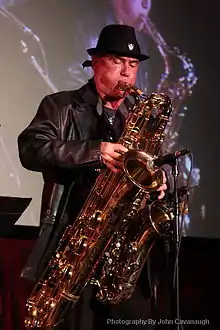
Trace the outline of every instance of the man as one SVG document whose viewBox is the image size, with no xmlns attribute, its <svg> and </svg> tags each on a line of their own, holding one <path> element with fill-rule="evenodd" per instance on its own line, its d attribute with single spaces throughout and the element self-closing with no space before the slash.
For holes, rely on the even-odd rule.
<svg viewBox="0 0 220 330">
<path fill-rule="evenodd" d="M 45 97 L 41 103 L 36 115 L 30 124 L 18 137 L 19 154 L 22 165 L 29 170 L 42 172 L 45 184 L 42 199 L 41 230 L 39 239 L 33 252 L 22 274 L 23 277 L 36 281 L 44 268 L 56 246 L 65 227 L 73 222 L 82 207 L 97 176 L 97 169 L 105 167 L 116 173 L 122 170 L 122 155 L 128 150 L 117 142 L 124 128 L 125 120 L 132 105 L 128 98 L 124 96 L 124 92 L 115 89 L 119 80 L 134 85 L 140 61 L 148 59 L 147 55 L 142 54 L 133 28 L 125 25 L 108 25 L 102 30 L 96 47 L 88 49 L 88 53 L 92 56 L 91 64 L 94 71 L 94 77 L 85 85 L 78 90 L 60 92 Z M 91 309 L 95 311 L 94 318 L 94 330 L 103 329 L 108 326 L 112 329 L 123 328 L 121 324 L 107 324 L 107 316 L 135 319 L 139 317 L 149 316 L 146 307 L 140 305 L 133 315 L 127 315 L 129 309 L 132 305 L 132 298 L 128 304 L 111 309 L 104 309 L 92 298 L 90 303 Z M 73 313 L 69 313 L 68 320 L 64 329 L 83 329 L 77 313 L 77 323 L 71 328 Z M 164 180 L 159 190 L 159 199 L 163 198 L 167 189 L 165 174 Z M 85 324 L 82 317 L 85 328 L 89 330 L 89 324 Z M 103 319 L 96 316 L 103 312 Z"/>
</svg>

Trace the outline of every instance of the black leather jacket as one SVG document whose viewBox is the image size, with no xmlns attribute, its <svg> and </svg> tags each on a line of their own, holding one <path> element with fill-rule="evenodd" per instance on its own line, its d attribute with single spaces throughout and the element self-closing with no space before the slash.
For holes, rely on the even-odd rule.
<svg viewBox="0 0 220 330">
<path fill-rule="evenodd" d="M 101 168 L 102 164 L 100 160 L 100 145 L 101 141 L 117 141 L 122 132 L 129 107 L 133 107 L 131 101 L 126 99 L 117 112 L 115 123 L 117 124 L 113 130 L 103 112 L 102 105 L 98 97 L 93 80 L 92 78 L 89 82 L 78 90 L 59 92 L 45 97 L 42 101 L 34 118 L 27 128 L 19 135 L 18 140 L 19 155 L 22 165 L 27 169 L 34 171 L 42 172 L 44 183 L 40 224 L 40 233 L 39 238 L 22 273 L 22 276 L 29 279 L 36 280 L 36 273 L 37 269 L 41 269 L 38 262 L 42 263 L 46 255 L 50 256 L 60 236 L 67 224 L 72 222 L 81 208 L 92 186 L 97 175 L 96 169 Z"/>
</svg>

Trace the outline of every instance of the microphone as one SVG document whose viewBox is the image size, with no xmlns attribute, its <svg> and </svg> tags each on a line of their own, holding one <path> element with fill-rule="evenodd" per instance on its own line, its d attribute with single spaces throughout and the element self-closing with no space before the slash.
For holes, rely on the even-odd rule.
<svg viewBox="0 0 220 330">
<path fill-rule="evenodd" d="M 184 195 L 188 195 L 192 189 L 199 187 L 199 185 L 191 186 L 189 187 L 185 185 L 186 186 L 183 186 L 177 189 L 177 192 L 180 197 L 183 197 Z"/>
<path fill-rule="evenodd" d="M 173 153 L 165 155 L 154 160 L 154 165 L 157 166 L 161 166 L 166 164 L 171 165 L 176 161 L 179 157 L 184 156 L 189 153 L 190 153 L 190 150 L 186 149 L 182 149 L 184 150 L 176 151 Z"/>
</svg>

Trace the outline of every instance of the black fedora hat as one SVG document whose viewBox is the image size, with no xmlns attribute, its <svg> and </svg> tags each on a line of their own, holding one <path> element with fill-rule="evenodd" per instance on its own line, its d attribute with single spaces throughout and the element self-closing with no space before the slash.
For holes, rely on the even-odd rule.
<svg viewBox="0 0 220 330">
<path fill-rule="evenodd" d="M 138 59 L 140 61 L 144 61 L 150 57 L 141 53 L 140 47 L 137 40 L 134 28 L 130 26 L 126 25 L 116 24 L 111 24 L 113 25 L 108 25 L 103 28 L 100 34 L 96 47 L 87 49 L 88 55 L 92 55 L 113 54 L 116 55 L 129 57 Z"/>
</svg>

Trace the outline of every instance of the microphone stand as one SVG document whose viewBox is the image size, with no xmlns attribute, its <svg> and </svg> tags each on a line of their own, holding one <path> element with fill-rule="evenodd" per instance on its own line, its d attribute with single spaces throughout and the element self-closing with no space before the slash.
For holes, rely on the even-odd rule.
<svg viewBox="0 0 220 330">
<path fill-rule="evenodd" d="M 171 270 L 173 270 L 173 283 L 171 280 L 169 269 L 168 270 L 168 286 L 170 290 L 170 294 L 168 294 L 170 300 L 169 303 L 170 309 L 169 311 L 172 321 L 169 328 L 179 330 L 180 328 L 179 319 L 180 321 L 179 292 L 179 254 L 180 240 L 179 219 L 180 207 L 179 209 L 180 199 L 180 194 L 177 188 L 177 181 L 179 173 L 179 169 L 178 162 L 179 157 L 186 155 L 190 152 L 188 149 L 184 149 L 180 151 L 175 151 L 174 153 L 165 155 L 159 158 L 154 160 L 154 165 L 161 166 L 165 164 L 169 165 L 172 169 L 173 183 L 173 191 L 171 201 L 173 205 L 173 211 L 174 215 L 173 224 L 173 234 L 169 240 L 170 245 L 169 243 L 166 247 L 166 256 Z M 175 326 L 177 322 L 177 328 Z"/>
<path fill-rule="evenodd" d="M 179 248 L 180 242 L 179 219 L 179 213 L 180 215 L 179 206 L 179 196 L 177 186 L 177 181 L 179 173 L 178 163 L 178 159 L 174 157 L 172 164 L 170 164 L 172 168 L 173 182 L 174 187 L 173 192 L 174 219 L 173 222 L 174 226 L 173 227 L 173 237 L 172 244 L 173 248 L 171 248 L 172 254 L 171 252 L 172 257 L 171 259 L 173 263 L 173 280 L 171 292 L 172 292 L 171 307 L 171 311 L 174 317 L 172 319 L 173 321 L 172 328 L 179 330 L 180 328 L 179 319 L 180 321 L 180 317 L 179 294 Z M 177 320 L 177 324 L 175 324 L 175 320 Z"/>
</svg>

